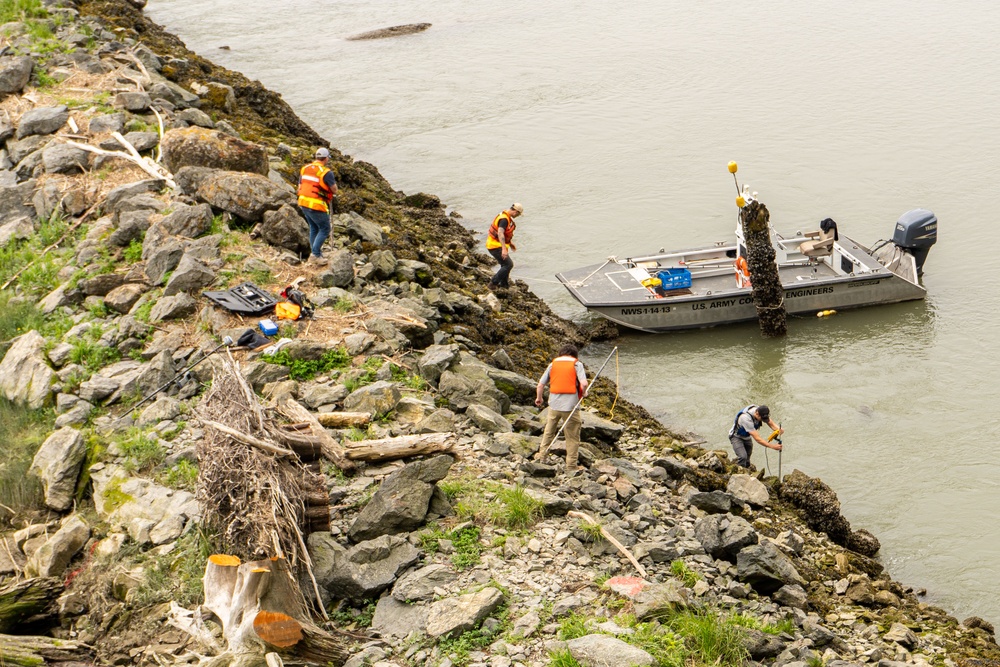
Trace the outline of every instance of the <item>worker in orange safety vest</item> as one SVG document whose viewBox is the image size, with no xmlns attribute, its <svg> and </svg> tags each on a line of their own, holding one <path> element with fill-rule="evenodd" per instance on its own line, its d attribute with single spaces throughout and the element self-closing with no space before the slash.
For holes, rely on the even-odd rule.
<svg viewBox="0 0 1000 667">
<path fill-rule="evenodd" d="M 509 257 L 509 250 L 517 250 L 512 241 L 516 226 L 514 219 L 523 214 L 523 205 L 515 203 L 497 215 L 489 229 L 486 241 L 486 249 L 497 261 L 500 267 L 489 283 L 489 289 L 504 288 L 509 287 L 509 276 L 514 264 Z"/>
<path fill-rule="evenodd" d="M 584 366 L 578 359 L 578 349 L 572 345 L 566 345 L 559 350 L 559 356 L 550 363 L 537 384 L 535 405 L 539 407 L 543 405 L 544 386 L 549 385 L 549 404 L 547 420 L 540 448 L 534 459 L 542 462 L 548 454 L 548 449 L 562 423 L 566 421 L 565 435 L 566 445 L 566 473 L 571 474 L 583 469 L 578 464 L 578 457 L 582 419 L 578 410 L 574 412 L 577 403 L 587 395 L 588 385 Z"/>
<path fill-rule="evenodd" d="M 330 235 L 330 205 L 338 189 L 333 173 L 328 166 L 330 151 L 324 146 L 316 151 L 313 162 L 306 165 L 301 169 L 298 187 L 298 206 L 309 227 L 310 261 L 317 264 L 326 264 L 321 251 L 323 244 Z"/>
</svg>

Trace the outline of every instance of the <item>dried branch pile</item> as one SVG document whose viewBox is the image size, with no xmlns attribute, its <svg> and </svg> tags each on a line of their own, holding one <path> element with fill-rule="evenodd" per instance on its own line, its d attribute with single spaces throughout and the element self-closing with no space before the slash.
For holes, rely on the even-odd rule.
<svg viewBox="0 0 1000 667">
<path fill-rule="evenodd" d="M 329 503 L 322 477 L 310 471 L 285 441 L 295 437 L 271 421 L 230 356 L 222 362 L 215 375 L 211 389 L 197 414 L 207 429 L 198 449 L 199 463 L 198 496 L 203 508 L 206 524 L 216 532 L 225 551 L 246 560 L 257 560 L 276 555 L 286 558 L 293 567 L 309 563 L 302 530 L 319 529 L 329 525 Z M 320 512 L 310 511 L 315 506 Z"/>
</svg>

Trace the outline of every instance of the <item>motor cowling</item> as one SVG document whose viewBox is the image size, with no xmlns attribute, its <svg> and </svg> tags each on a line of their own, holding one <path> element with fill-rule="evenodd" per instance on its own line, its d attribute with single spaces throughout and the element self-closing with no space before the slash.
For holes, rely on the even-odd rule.
<svg viewBox="0 0 1000 667">
<path fill-rule="evenodd" d="M 930 248 L 936 243 L 938 222 L 937 218 L 931 211 L 924 209 L 914 209 L 903 214 L 897 221 L 892 241 L 897 246 L 907 251 L 914 257 L 918 275 L 923 275 L 923 266 Z"/>
</svg>

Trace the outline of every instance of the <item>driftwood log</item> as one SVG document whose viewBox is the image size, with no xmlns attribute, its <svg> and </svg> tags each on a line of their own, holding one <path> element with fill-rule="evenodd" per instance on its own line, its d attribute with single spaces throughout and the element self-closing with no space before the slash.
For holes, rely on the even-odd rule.
<svg viewBox="0 0 1000 667">
<path fill-rule="evenodd" d="M 781 285 L 775 258 L 775 252 L 771 242 L 769 224 L 769 212 L 764 204 L 755 200 L 750 200 L 740 210 L 740 219 L 747 247 L 747 262 L 751 280 L 753 301 L 756 307 L 761 334 L 765 337 L 783 337 L 787 332 L 786 311 L 784 304 L 784 291 Z"/>
<path fill-rule="evenodd" d="M 391 460 L 451 451 L 453 447 L 454 433 L 434 433 L 432 434 L 409 435 L 375 440 L 366 440 L 347 444 L 346 452 L 347 459 L 370 462 Z"/>
<path fill-rule="evenodd" d="M 353 473 L 356 469 L 356 465 L 346 457 L 343 449 L 337 441 L 327 433 L 322 425 L 310 411 L 293 399 L 287 397 L 279 406 L 279 411 L 285 416 L 297 422 L 302 422 L 310 425 L 311 434 L 319 440 L 323 456 L 331 461 L 346 473 Z"/>
<path fill-rule="evenodd" d="M 0 665 L 15 665 L 21 667 L 38 667 L 49 663 L 76 662 L 92 663 L 93 657 L 89 646 L 80 642 L 69 640 L 61 640 L 48 637 L 30 636 L 16 636 L 0 634 Z"/>
<path fill-rule="evenodd" d="M 216 616 L 223 627 L 223 638 L 226 644 L 225 652 L 209 661 L 213 667 L 247 667 L 263 665 L 266 654 L 273 652 L 324 664 L 342 665 L 350 653 L 349 644 L 342 638 L 331 635 L 314 624 L 309 617 L 305 600 L 286 561 L 282 557 L 242 563 L 236 556 L 217 554 L 209 557 L 203 578 L 205 601 L 202 607 Z"/>
<path fill-rule="evenodd" d="M 35 617 L 45 614 L 55 600 L 62 592 L 64 587 L 62 581 L 57 578 L 31 578 L 0 587 L 0 632 L 15 630 L 20 626 Z"/>
<path fill-rule="evenodd" d="M 329 412 L 327 413 L 318 413 L 315 418 L 325 427 L 335 428 L 358 427 L 365 426 L 371 421 L 372 415 L 368 413 L 360 412 Z"/>
</svg>

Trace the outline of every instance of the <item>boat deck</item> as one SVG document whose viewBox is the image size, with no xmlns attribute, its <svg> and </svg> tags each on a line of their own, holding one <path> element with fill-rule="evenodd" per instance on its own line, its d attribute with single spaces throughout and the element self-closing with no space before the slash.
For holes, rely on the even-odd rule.
<svg viewBox="0 0 1000 667">
<path fill-rule="evenodd" d="M 729 295 L 750 294 L 750 287 L 738 287 L 732 258 L 726 254 L 735 251 L 735 246 L 717 245 L 672 253 L 673 266 L 677 266 L 676 257 L 681 256 L 687 259 L 682 265 L 691 272 L 691 288 L 671 290 L 661 294 L 643 285 L 643 280 L 656 276 L 657 272 L 671 265 L 671 261 L 655 257 L 643 257 L 631 259 L 630 266 L 609 259 L 605 263 L 562 272 L 556 276 L 584 306 L 608 306 L 682 302 Z M 790 241 L 791 258 L 779 265 L 780 280 L 786 290 L 854 279 L 891 275 L 889 271 L 870 255 L 868 249 L 843 236 L 838 243 L 838 251 L 856 262 L 850 274 L 839 272 L 832 266 L 830 257 L 811 262 L 800 254 L 794 255 L 801 237 Z M 778 236 L 779 243 L 786 241 Z"/>
</svg>

